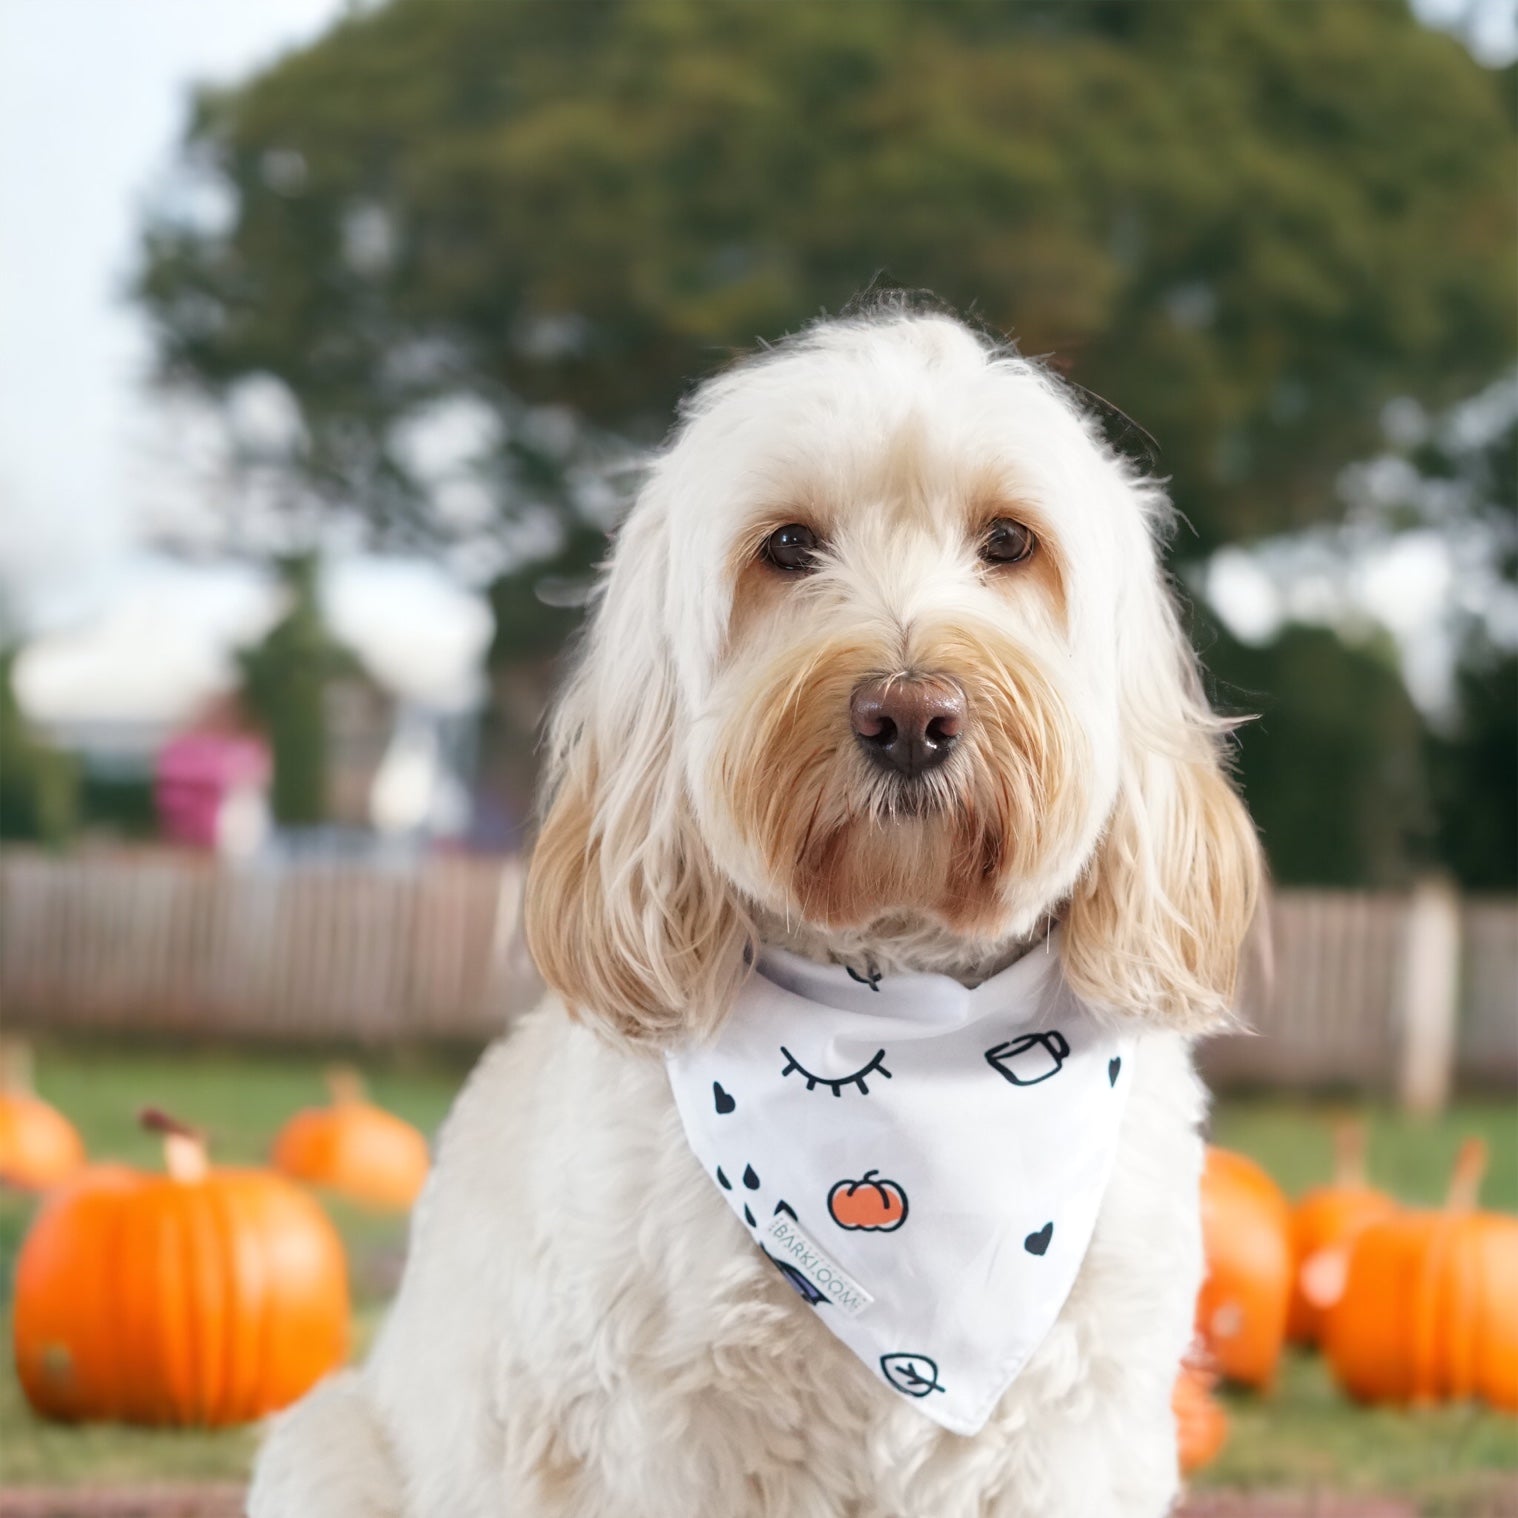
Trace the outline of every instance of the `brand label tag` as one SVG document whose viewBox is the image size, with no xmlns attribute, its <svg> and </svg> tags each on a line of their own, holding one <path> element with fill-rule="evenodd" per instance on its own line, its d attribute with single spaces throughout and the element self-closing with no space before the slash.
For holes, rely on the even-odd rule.
<svg viewBox="0 0 1518 1518">
<path fill-rule="evenodd" d="M 772 1257 L 801 1277 L 823 1298 L 850 1318 L 857 1317 L 873 1303 L 874 1298 L 821 1248 L 788 1215 L 776 1214 L 762 1234 Z"/>
</svg>

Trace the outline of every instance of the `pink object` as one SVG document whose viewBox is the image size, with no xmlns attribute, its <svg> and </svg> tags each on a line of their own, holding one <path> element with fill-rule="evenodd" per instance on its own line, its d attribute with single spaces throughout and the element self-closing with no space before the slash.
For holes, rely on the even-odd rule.
<svg viewBox="0 0 1518 1518">
<path fill-rule="evenodd" d="M 234 794 L 251 789 L 261 793 L 268 787 L 272 764 L 266 743 L 256 737 L 219 732 L 193 731 L 172 738 L 158 754 L 155 777 L 155 800 L 164 834 L 176 841 L 210 849 L 218 843 L 218 824 L 224 805 Z"/>
</svg>

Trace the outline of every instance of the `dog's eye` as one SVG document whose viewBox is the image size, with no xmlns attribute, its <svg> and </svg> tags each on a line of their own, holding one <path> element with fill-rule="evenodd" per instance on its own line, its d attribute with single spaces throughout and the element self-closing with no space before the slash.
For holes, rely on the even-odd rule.
<svg viewBox="0 0 1518 1518">
<path fill-rule="evenodd" d="M 985 562 L 996 564 L 1013 564 L 1022 562 L 1031 557 L 1037 546 L 1037 540 L 1031 529 L 1011 519 L 1001 518 L 991 523 L 981 544 L 980 555 Z"/>
<path fill-rule="evenodd" d="M 803 572 L 815 568 L 816 556 L 820 545 L 816 533 L 804 524 L 792 523 L 778 529 L 765 540 L 761 550 L 762 556 L 775 567 L 788 572 Z"/>
</svg>

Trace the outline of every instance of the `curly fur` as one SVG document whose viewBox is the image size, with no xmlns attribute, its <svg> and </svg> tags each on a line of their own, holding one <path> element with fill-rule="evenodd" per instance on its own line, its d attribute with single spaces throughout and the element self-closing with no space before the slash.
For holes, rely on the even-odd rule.
<svg viewBox="0 0 1518 1518">
<path fill-rule="evenodd" d="M 1255 835 L 1221 764 L 1225 726 L 1210 714 L 1158 560 L 1168 509 L 1161 490 L 1113 455 L 1063 385 L 947 316 L 890 309 L 821 324 L 699 389 L 618 537 L 580 660 L 551 725 L 544 819 L 526 890 L 528 942 L 552 995 L 476 1071 L 444 1129 L 397 1304 L 366 1366 L 327 1384 L 277 1423 L 255 1474 L 253 1515 L 640 1518 L 1160 1518 L 1177 1490 L 1170 1388 L 1187 1335 L 1199 1269 L 1200 1096 L 1187 1039 L 1225 1019 L 1260 877 Z M 1080 1280 L 1058 1323 L 981 1434 L 965 1440 L 935 1427 L 885 1392 L 760 1260 L 686 1149 L 657 1053 L 719 1025 L 757 940 L 880 969 L 940 970 L 972 983 L 1013 959 L 1054 918 L 1063 919 L 1067 979 L 1103 1015 L 1135 1021 L 1144 1039 L 1117 1167 Z M 852 740 L 848 696 L 862 678 L 948 677 L 965 693 L 966 727 L 948 763 L 911 791 L 872 771 Z M 771 531 L 792 521 L 811 525 L 826 546 L 812 574 L 779 575 L 758 552 Z M 1040 547 L 1027 565 L 989 566 L 977 554 L 987 523 L 1005 516 L 1033 527 Z"/>
</svg>

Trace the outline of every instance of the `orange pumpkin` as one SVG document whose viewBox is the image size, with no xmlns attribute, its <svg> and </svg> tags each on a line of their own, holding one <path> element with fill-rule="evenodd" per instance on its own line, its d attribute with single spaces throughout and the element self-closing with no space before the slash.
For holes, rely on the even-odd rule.
<svg viewBox="0 0 1518 1518">
<path fill-rule="evenodd" d="M 413 1125 L 367 1101 L 358 1073 L 339 1067 L 327 1073 L 332 1105 L 299 1111 L 282 1128 L 274 1141 L 273 1164 L 280 1172 L 305 1182 L 329 1188 L 368 1206 L 401 1210 L 411 1207 L 426 1178 L 430 1164 L 427 1140 Z"/>
<path fill-rule="evenodd" d="M 1287 1331 L 1293 1341 L 1315 1345 L 1321 1336 L 1324 1310 L 1342 1294 L 1352 1240 L 1363 1228 L 1398 1211 L 1393 1198 L 1366 1184 L 1364 1163 L 1365 1130 L 1362 1122 L 1347 1120 L 1335 1127 L 1336 1172 L 1331 1184 L 1308 1191 L 1292 1210 L 1293 1283 Z"/>
<path fill-rule="evenodd" d="M 878 1172 L 871 1168 L 857 1181 L 847 1180 L 836 1183 L 829 1192 L 828 1208 L 835 1222 L 844 1229 L 886 1232 L 894 1231 L 906 1221 L 908 1202 L 904 1191 L 895 1181 L 877 1179 Z"/>
<path fill-rule="evenodd" d="M 349 1315 L 346 1263 L 340 1238 L 315 1201 L 297 1186 L 265 1170 L 209 1169 L 203 1146 L 190 1132 L 152 1113 L 144 1120 L 166 1132 L 167 1175 L 112 1165 L 91 1168 L 42 1207 L 19 1253 L 15 1276 L 14 1349 L 19 1380 L 32 1407 L 42 1415 L 66 1420 L 111 1419 L 152 1424 L 222 1426 L 254 1419 L 291 1403 L 346 1358 Z"/>
<path fill-rule="evenodd" d="M 1272 1384 L 1283 1345 L 1291 1284 L 1290 1208 L 1280 1188 L 1256 1162 L 1231 1151 L 1209 1146 L 1201 1189 L 1202 1214 L 1207 1273 L 1198 1297 L 1196 1325 L 1203 1342 L 1225 1378 L 1259 1387 Z"/>
<path fill-rule="evenodd" d="M 1172 1405 L 1176 1421 L 1179 1458 L 1182 1474 L 1189 1474 L 1211 1462 L 1221 1450 L 1227 1439 L 1228 1423 L 1226 1412 L 1211 1393 L 1216 1378 L 1195 1359 L 1188 1358 L 1183 1364 L 1173 1390 Z"/>
<path fill-rule="evenodd" d="M 1360 1400 L 1413 1403 L 1480 1398 L 1497 1407 L 1518 1413 L 1518 1217 L 1475 1210 L 1487 1152 L 1480 1140 L 1470 1140 L 1461 1149 L 1444 1209 L 1407 1211 L 1366 1226 L 1352 1243 L 1344 1292 L 1327 1313 L 1322 1342 L 1334 1376 L 1345 1391 Z"/>
<path fill-rule="evenodd" d="M 78 1133 L 66 1117 L 32 1092 L 30 1051 L 22 1044 L 11 1042 L 0 1048 L 0 1183 L 28 1191 L 47 1190 L 74 1175 L 85 1163 L 85 1149 Z"/>
</svg>

